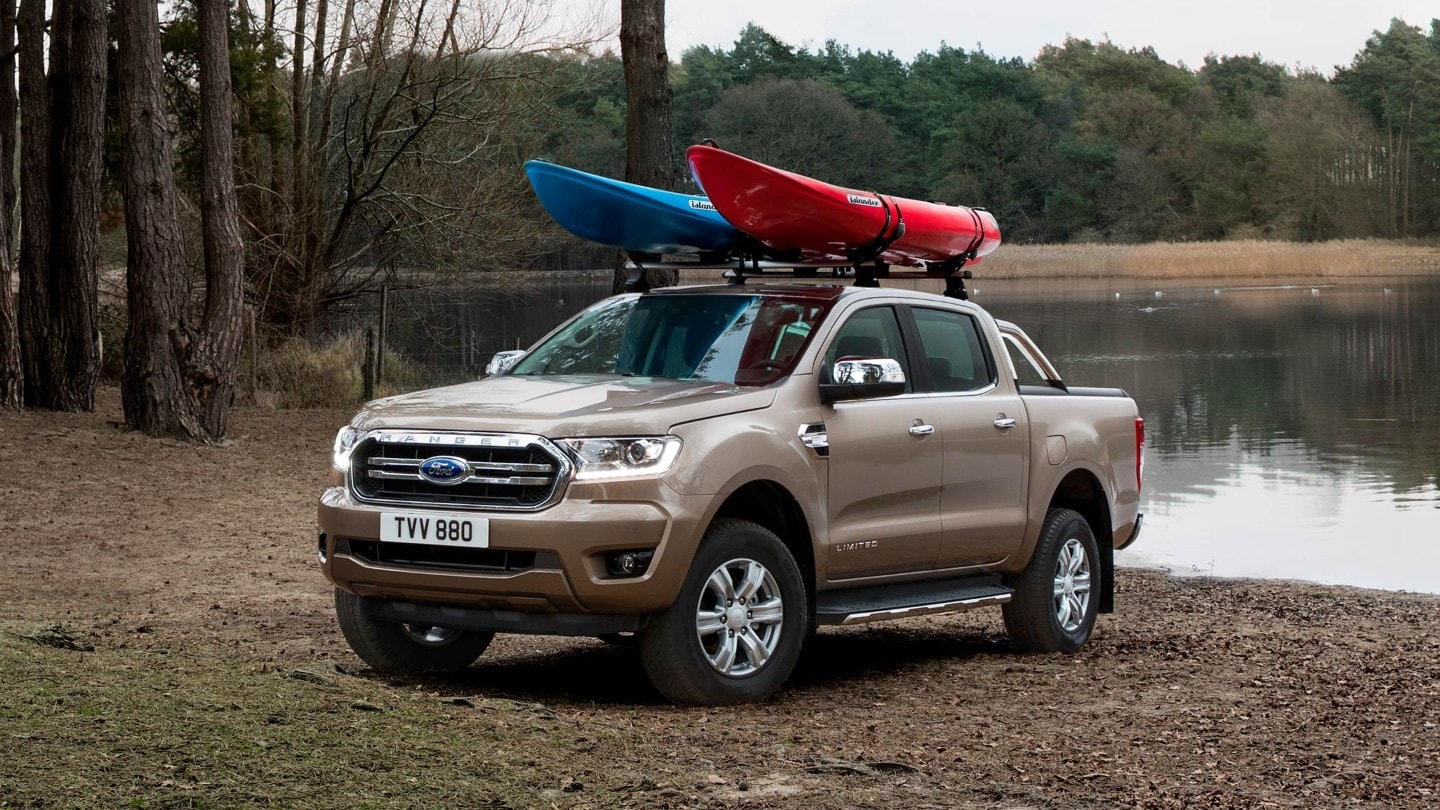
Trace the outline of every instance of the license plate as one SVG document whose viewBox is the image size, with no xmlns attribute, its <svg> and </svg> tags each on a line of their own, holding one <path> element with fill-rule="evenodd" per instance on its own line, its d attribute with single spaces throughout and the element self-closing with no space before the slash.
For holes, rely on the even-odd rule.
<svg viewBox="0 0 1440 810">
<path fill-rule="evenodd" d="M 381 516 L 381 541 L 470 548 L 488 548 L 488 519 L 458 514 L 406 512 L 383 512 Z"/>
</svg>

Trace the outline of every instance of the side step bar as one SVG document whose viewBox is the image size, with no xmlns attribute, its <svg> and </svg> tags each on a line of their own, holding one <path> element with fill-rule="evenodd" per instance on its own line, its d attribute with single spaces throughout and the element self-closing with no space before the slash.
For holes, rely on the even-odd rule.
<svg viewBox="0 0 1440 810">
<path fill-rule="evenodd" d="M 917 616 L 961 611 L 1007 603 L 1013 598 L 1013 590 L 1001 584 L 999 576 L 965 578 L 842 589 L 818 593 L 816 599 L 816 618 L 819 625 L 850 625 Z"/>
</svg>

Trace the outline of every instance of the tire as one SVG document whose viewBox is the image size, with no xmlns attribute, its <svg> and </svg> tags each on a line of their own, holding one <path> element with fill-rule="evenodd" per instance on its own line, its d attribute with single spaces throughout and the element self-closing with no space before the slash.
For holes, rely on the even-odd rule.
<svg viewBox="0 0 1440 810">
<path fill-rule="evenodd" d="M 1003 606 L 1004 622 L 1013 645 L 1020 652 L 1057 652 L 1072 653 L 1080 649 L 1090 637 L 1098 612 L 1098 547 L 1090 526 L 1082 515 L 1070 509 L 1052 509 L 1048 513 L 1030 562 L 1024 571 L 1011 580 L 1015 592 L 1012 601 Z"/>
<path fill-rule="evenodd" d="M 493 639 L 494 633 L 376 621 L 365 616 L 362 611 L 363 597 L 336 588 L 335 595 L 336 612 L 340 629 L 353 651 L 368 665 L 379 672 L 411 674 L 433 672 L 453 672 L 465 669 L 483 653 Z"/>
<path fill-rule="evenodd" d="M 806 635 L 809 612 L 806 587 L 793 556 L 774 533 L 752 522 L 719 518 L 707 530 L 676 601 L 668 610 L 651 618 L 640 638 L 641 661 L 652 683 L 667 698 L 676 703 L 713 705 L 760 701 L 775 693 L 793 671 Z"/>
</svg>

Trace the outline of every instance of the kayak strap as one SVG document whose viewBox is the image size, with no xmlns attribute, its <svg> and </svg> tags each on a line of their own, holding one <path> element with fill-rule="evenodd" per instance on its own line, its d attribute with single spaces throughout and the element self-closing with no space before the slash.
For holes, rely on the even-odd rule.
<svg viewBox="0 0 1440 810">
<path fill-rule="evenodd" d="M 885 215 L 884 223 L 878 234 L 870 241 L 848 251 L 847 256 L 857 270 L 857 277 L 862 264 L 877 258 L 892 244 L 904 236 L 906 228 L 899 206 L 893 199 L 871 191 L 880 202 Z"/>
</svg>

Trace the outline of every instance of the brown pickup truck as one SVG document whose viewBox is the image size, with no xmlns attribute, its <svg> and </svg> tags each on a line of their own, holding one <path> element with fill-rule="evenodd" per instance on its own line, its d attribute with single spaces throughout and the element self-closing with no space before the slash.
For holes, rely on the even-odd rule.
<svg viewBox="0 0 1440 810">
<path fill-rule="evenodd" d="M 339 625 L 354 651 L 375 669 L 402 672 L 459 670 L 473 663 L 497 632 L 594 636 L 635 642 L 657 690 L 677 702 L 709 704 L 763 699 L 782 686 L 815 628 L 999 605 L 1015 646 L 1028 651 L 1075 651 L 1089 638 L 1098 613 L 1112 610 L 1115 550 L 1136 540 L 1144 429 L 1134 402 L 1121 390 L 1069 387 L 1023 332 L 969 302 L 901 290 L 835 286 L 731 285 L 666 289 L 605 299 L 557 328 L 528 351 L 498 355 L 488 379 L 369 402 L 336 437 L 330 482 L 319 503 L 319 561 L 334 586 Z"/>
</svg>

